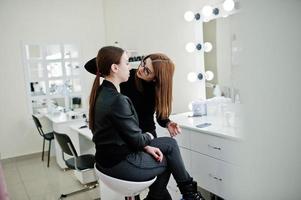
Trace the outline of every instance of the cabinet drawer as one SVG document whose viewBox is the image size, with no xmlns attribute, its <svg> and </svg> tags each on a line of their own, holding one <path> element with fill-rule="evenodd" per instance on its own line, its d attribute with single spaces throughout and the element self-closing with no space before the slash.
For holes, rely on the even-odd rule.
<svg viewBox="0 0 301 200">
<path fill-rule="evenodd" d="M 191 161 L 191 151 L 183 148 L 181 146 L 180 149 L 181 154 L 186 170 L 189 172 L 191 169 L 192 162 Z"/>
<path fill-rule="evenodd" d="M 194 152 L 191 152 L 192 156 L 193 164 L 190 172 L 192 177 L 197 181 L 199 186 L 225 199 L 234 199 L 235 193 L 235 189 L 234 184 L 236 180 L 233 179 L 238 176 L 239 172 L 239 168 L 231 164 L 226 163 L 222 161 Z"/>
<path fill-rule="evenodd" d="M 240 146 L 241 142 L 237 141 L 233 141 L 228 139 L 220 138 L 215 136 L 200 132 L 190 131 L 190 140 L 191 142 L 190 149 L 197 152 L 216 158 L 227 162 L 237 164 L 239 163 L 239 152 L 241 152 Z"/>
<path fill-rule="evenodd" d="M 175 137 L 174 138 L 176 139 L 179 146 L 179 147 L 183 147 L 189 149 L 190 149 L 190 139 L 191 135 L 190 131 L 183 129 L 182 130 L 181 134 L 179 134 Z"/>
</svg>

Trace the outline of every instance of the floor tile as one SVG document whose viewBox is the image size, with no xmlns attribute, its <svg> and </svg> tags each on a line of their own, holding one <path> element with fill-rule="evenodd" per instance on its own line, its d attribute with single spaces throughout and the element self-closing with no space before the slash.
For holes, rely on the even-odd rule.
<svg viewBox="0 0 301 200">
<path fill-rule="evenodd" d="M 73 173 L 73 170 L 69 170 L 65 171 L 58 166 L 56 162 L 55 157 L 51 157 L 50 163 L 50 167 L 47 169 L 47 156 L 43 157 L 45 158 L 44 162 L 41 161 L 41 154 L 36 154 L 26 157 L 26 156 L 18 158 L 8 159 L 4 160 L 4 162 L 1 161 L 4 172 L 10 198 L 10 200 L 58 200 L 62 193 L 68 193 L 80 189 L 84 187 L 76 178 Z M 100 197 L 100 191 L 99 187 L 95 188 L 95 189 L 74 195 L 65 199 L 68 200 L 92 200 L 96 199 Z M 141 199 L 145 198 L 149 190 L 144 190 L 140 195 Z M 180 195 L 179 193 L 176 199 L 179 199 Z M 206 199 L 209 197 L 205 195 Z"/>
<path fill-rule="evenodd" d="M 19 184 L 16 184 L 8 186 L 8 191 L 10 199 L 11 200 L 30 200 L 23 184 L 21 183 L 17 183 Z"/>
</svg>

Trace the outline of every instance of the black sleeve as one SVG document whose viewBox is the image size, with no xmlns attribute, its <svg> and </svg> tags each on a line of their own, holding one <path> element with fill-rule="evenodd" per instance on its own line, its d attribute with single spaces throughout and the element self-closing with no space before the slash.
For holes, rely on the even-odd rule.
<svg viewBox="0 0 301 200">
<path fill-rule="evenodd" d="M 143 134 L 140 128 L 139 129 L 138 119 L 136 115 L 135 117 L 135 111 L 129 99 L 123 95 L 119 95 L 116 99 L 112 105 L 112 109 L 111 116 L 114 124 L 119 132 L 121 137 L 125 140 L 126 143 L 134 149 L 141 149 L 150 143 L 151 139 L 151 138 L 148 134 L 144 133 Z"/>
<path fill-rule="evenodd" d="M 158 123 L 161 127 L 166 128 L 168 123 L 171 121 L 169 118 L 163 119 L 159 117 L 156 117 L 156 119 Z"/>
</svg>

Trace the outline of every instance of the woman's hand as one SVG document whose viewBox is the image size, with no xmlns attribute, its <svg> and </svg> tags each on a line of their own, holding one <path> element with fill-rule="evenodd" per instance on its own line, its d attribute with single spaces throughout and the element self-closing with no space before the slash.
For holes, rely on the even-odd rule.
<svg viewBox="0 0 301 200">
<path fill-rule="evenodd" d="M 159 162 L 161 162 L 163 158 L 163 155 L 160 149 L 155 147 L 149 146 L 145 146 L 144 149 L 148 154 L 152 155 L 155 159 L 156 160 Z"/>
<path fill-rule="evenodd" d="M 181 133 L 181 129 L 177 123 L 171 121 L 167 124 L 167 128 L 169 132 L 171 137 L 175 137 L 176 135 Z"/>
</svg>

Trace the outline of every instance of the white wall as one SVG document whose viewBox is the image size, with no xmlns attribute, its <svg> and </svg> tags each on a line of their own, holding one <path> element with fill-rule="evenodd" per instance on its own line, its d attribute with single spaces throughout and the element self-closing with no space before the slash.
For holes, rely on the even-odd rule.
<svg viewBox="0 0 301 200">
<path fill-rule="evenodd" d="M 19 0 L 0 0 L 0 42 L 1 46 L 0 51 L 0 66 L 1 70 L 0 77 L 0 100 L 1 109 L 0 128 L 0 150 L 2 158 L 12 157 L 41 151 L 42 141 L 35 128 L 33 123 L 27 106 L 26 91 L 22 61 L 22 56 L 21 45 L 22 41 L 29 42 L 45 43 L 60 42 L 75 42 L 80 43 L 83 61 L 95 56 L 99 47 L 105 45 L 105 36 L 103 14 L 103 5 L 101 0 L 54 0 L 50 1 L 42 0 L 29 0 L 25 1 Z M 84 84 L 84 89 L 89 93 L 92 76 L 84 72 L 84 79 L 87 80 Z"/>
<path fill-rule="evenodd" d="M 176 66 L 174 81 L 173 106 L 173 113 L 183 112 L 188 110 L 188 103 L 197 98 L 205 98 L 205 90 L 203 82 L 191 83 L 187 82 L 187 76 L 188 72 L 197 70 L 202 71 L 204 65 L 198 66 L 195 65 L 198 52 L 191 54 L 185 51 L 185 47 L 186 43 L 195 41 L 195 37 L 196 27 L 198 32 L 202 33 L 202 24 L 196 21 L 188 23 L 184 19 L 184 14 L 186 10 L 199 11 L 205 3 L 213 1 L 177 0 L 150 0 L 104 0 L 105 12 L 106 33 L 108 44 L 112 44 L 117 40 L 123 48 L 139 50 L 138 52 L 146 54 L 156 52 L 161 52 L 166 54 L 175 62 Z M 199 54 L 200 63 L 203 63 L 203 59 L 202 54 Z M 202 35 L 197 39 L 202 40 Z"/>
<path fill-rule="evenodd" d="M 301 47 L 300 43 L 301 27 L 300 23 L 301 15 L 301 1 L 291 0 L 286 1 L 276 0 L 261 1 L 257 0 L 250 1 L 246 0 L 242 0 L 241 4 L 244 9 L 239 20 L 239 29 L 242 37 L 243 45 L 243 49 L 241 58 L 240 85 L 241 97 L 244 103 L 245 122 L 244 127 L 245 141 L 244 146 L 246 151 L 241 150 L 241 155 L 245 165 L 245 173 L 237 183 L 237 192 L 240 196 L 235 199 L 242 200 L 266 199 L 281 200 L 285 199 L 296 200 L 301 199 L 301 174 L 300 176 L 301 162 L 300 150 L 301 142 L 301 127 L 300 118 L 301 108 L 300 104 L 301 94 L 300 86 L 301 82 L 300 76 L 301 72 L 300 64 L 301 60 Z"/>
<path fill-rule="evenodd" d="M 173 113 L 188 111 L 188 103 L 197 98 L 205 98 L 205 88 L 203 82 L 189 83 L 186 78 L 189 71 L 203 71 L 203 57 L 196 52 L 192 54 L 186 52 L 185 47 L 186 42 L 195 41 L 195 32 L 202 33 L 202 25 L 198 22 L 186 22 L 183 17 L 185 11 L 190 10 L 197 12 L 207 3 L 219 2 L 222 0 L 208 0 L 201 2 L 190 0 L 185 1 L 179 0 L 167 0 L 163 1 L 157 0 L 150 1 L 146 0 L 104 0 L 104 2 L 96 0 L 66 0 L 42 1 L 29 0 L 25 3 L 20 0 L 0 0 L 0 25 L 1 29 L 0 36 L 0 66 L 2 70 L 0 82 L 2 112 L 0 131 L 0 151 L 3 158 L 12 157 L 26 154 L 41 151 L 41 139 L 34 128 L 27 106 L 26 91 L 22 61 L 21 42 L 47 43 L 58 42 L 80 42 L 83 63 L 96 55 L 99 48 L 107 44 L 111 44 L 115 41 L 119 41 L 122 48 L 135 49 L 144 54 L 156 52 L 166 53 L 176 64 L 176 70 L 174 80 Z M 88 81 L 84 83 L 84 89 L 88 97 L 93 76 L 83 72 L 84 79 Z M 196 60 L 200 62 L 200 66 L 196 66 Z M 197 39 L 202 40 L 202 35 Z"/>
</svg>

